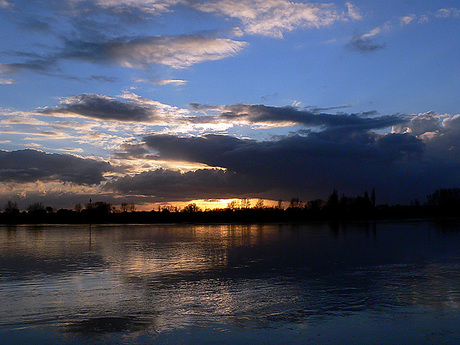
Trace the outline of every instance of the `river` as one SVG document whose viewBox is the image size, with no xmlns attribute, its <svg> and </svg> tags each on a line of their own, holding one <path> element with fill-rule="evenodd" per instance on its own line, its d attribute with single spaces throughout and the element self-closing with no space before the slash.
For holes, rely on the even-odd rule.
<svg viewBox="0 0 460 345">
<path fill-rule="evenodd" d="M 460 344 L 460 222 L 441 224 L 421 221 L 337 224 L 203 225 L 34 225 L 0 226 L 0 344 L 6 344 L 334 344 Z"/>
</svg>

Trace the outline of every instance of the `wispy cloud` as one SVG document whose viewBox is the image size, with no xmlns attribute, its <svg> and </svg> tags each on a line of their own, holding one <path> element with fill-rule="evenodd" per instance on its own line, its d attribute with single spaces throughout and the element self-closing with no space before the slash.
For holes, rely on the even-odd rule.
<svg viewBox="0 0 460 345">
<path fill-rule="evenodd" d="M 200 11 L 238 19 L 242 22 L 245 33 L 253 35 L 261 35 L 279 38 L 282 38 L 284 33 L 288 32 L 301 28 L 317 28 L 331 25 L 338 21 L 355 20 L 362 19 L 357 7 L 348 2 L 346 5 L 348 11 L 341 11 L 333 5 L 329 3 L 315 3 L 293 2 L 285 0 L 216 0 L 210 1 L 193 3 L 193 6 Z"/>
<path fill-rule="evenodd" d="M 176 79 L 165 79 L 157 80 L 143 79 L 139 79 L 135 82 L 150 83 L 154 85 L 174 85 L 179 86 L 187 84 L 187 82 L 186 80 Z"/>
<path fill-rule="evenodd" d="M 402 26 L 410 24 L 413 21 L 418 17 L 414 14 L 411 14 L 403 17 L 400 17 L 400 25 Z"/>
<path fill-rule="evenodd" d="M 455 8 L 450 8 L 446 9 L 441 9 L 435 12 L 430 12 L 419 15 L 414 14 L 410 14 L 390 20 L 366 33 L 361 35 L 352 37 L 350 41 L 346 46 L 351 50 L 363 53 L 368 53 L 383 49 L 386 47 L 386 43 L 379 43 L 375 40 L 377 36 L 383 33 L 387 33 L 398 27 L 403 27 L 412 24 L 422 24 L 431 22 L 433 18 L 445 18 L 460 17 L 460 10 Z"/>
<path fill-rule="evenodd" d="M 349 43 L 347 45 L 348 48 L 354 51 L 365 53 L 373 52 L 375 51 L 384 49 L 387 45 L 384 43 L 378 43 L 373 40 L 374 39 L 363 37 L 364 36 L 359 36 L 357 37 L 353 37 Z"/>
<path fill-rule="evenodd" d="M 16 83 L 16 81 L 12 79 L 6 78 L 0 78 L 0 85 L 10 85 Z"/>
<path fill-rule="evenodd" d="M 0 65 L 0 74 L 12 73 L 19 70 L 30 70 L 42 73 L 49 73 L 56 70 L 56 65 L 63 60 L 72 60 L 140 69 L 146 69 L 153 65 L 165 65 L 177 69 L 183 69 L 199 63 L 224 59 L 238 54 L 248 44 L 245 42 L 222 38 L 199 36 L 185 36 L 124 37 L 107 41 L 65 40 L 65 46 L 59 51 L 49 55 L 39 56 L 26 61 Z M 115 80 L 102 76 L 92 76 L 91 79 L 110 81 Z M 18 57 L 23 54 L 18 53 Z"/>
<path fill-rule="evenodd" d="M 460 17 L 460 9 L 456 8 L 445 8 L 438 10 L 435 14 L 436 17 L 441 18 Z"/>
<path fill-rule="evenodd" d="M 11 3 L 6 0 L 0 0 L 0 9 L 13 9 L 14 7 Z"/>
<path fill-rule="evenodd" d="M 188 0 L 95 0 L 90 4 L 85 0 L 65 0 L 70 5 L 78 5 L 76 6 L 72 6 L 73 10 L 84 12 L 88 11 L 93 5 L 110 11 L 114 14 L 122 15 L 131 12 L 139 11 L 151 15 L 157 15 L 171 11 L 173 6 L 180 4 L 186 4 Z"/>
<path fill-rule="evenodd" d="M 360 20 L 362 16 L 357 6 L 348 1 L 345 5 L 346 8 L 340 9 L 332 3 L 316 3 L 296 1 L 280 0 L 217 0 L 201 1 L 179 0 L 132 0 L 128 1 L 114 0 L 107 1 L 103 0 L 97 0 L 90 4 L 82 0 L 72 0 L 71 3 L 79 5 L 71 7 L 82 12 L 87 11 L 93 6 L 108 11 L 113 15 L 133 15 L 138 14 L 156 16 L 164 13 L 173 12 L 177 6 L 184 6 L 201 12 L 214 14 L 221 17 L 232 18 L 240 21 L 243 29 L 240 34 L 244 31 L 246 34 L 267 36 L 281 38 L 285 32 L 289 32 L 301 28 L 317 28 L 330 25 L 338 21 Z"/>
<path fill-rule="evenodd" d="M 349 2 L 346 3 L 346 4 L 348 11 L 348 16 L 353 20 L 360 20 L 362 19 L 362 15 L 358 7 Z"/>
<path fill-rule="evenodd" d="M 236 41 L 230 39 L 199 36 L 185 36 L 167 36 L 120 38 L 106 42 L 68 41 L 65 48 L 59 57 L 65 59 L 74 59 L 88 61 L 96 63 L 110 63 L 131 68 L 146 68 L 151 65 L 157 64 L 166 65 L 178 69 L 187 67 L 201 62 L 219 60 L 233 56 L 240 52 L 247 44 L 246 42 Z"/>
</svg>

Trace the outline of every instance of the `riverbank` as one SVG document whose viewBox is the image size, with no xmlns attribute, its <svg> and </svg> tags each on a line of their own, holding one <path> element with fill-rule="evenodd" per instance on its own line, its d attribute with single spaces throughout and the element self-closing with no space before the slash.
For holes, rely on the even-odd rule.
<svg viewBox="0 0 460 345">
<path fill-rule="evenodd" d="M 14 214 L 0 213 L 0 224 L 3 224 L 127 224 L 183 223 L 266 223 L 289 222 L 324 221 L 386 220 L 423 219 L 427 220 L 436 219 L 459 219 L 460 210 L 456 208 L 443 208 L 435 206 L 380 206 L 372 208 L 351 210 L 345 210 L 325 208 L 320 210 L 314 210 L 303 208 L 291 208 L 285 209 L 267 208 L 263 209 L 215 210 L 192 212 L 171 212 L 167 211 L 133 212 L 122 212 L 114 213 L 83 210 L 79 212 L 71 210 L 63 209 L 53 212 L 18 212 Z"/>
</svg>

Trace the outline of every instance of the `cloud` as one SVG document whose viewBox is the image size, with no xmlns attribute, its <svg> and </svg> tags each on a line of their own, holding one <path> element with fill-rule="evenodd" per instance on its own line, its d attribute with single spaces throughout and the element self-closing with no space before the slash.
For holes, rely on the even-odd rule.
<svg viewBox="0 0 460 345">
<path fill-rule="evenodd" d="M 454 8 L 445 8 L 438 10 L 435 14 L 435 16 L 441 18 L 460 17 L 460 9 Z"/>
<path fill-rule="evenodd" d="M 95 0 L 93 5 L 107 10 L 116 15 L 122 15 L 128 12 L 140 11 L 140 12 L 151 15 L 158 15 L 166 12 L 170 12 L 172 7 L 179 4 L 188 2 L 184 0 Z M 82 12 L 86 12 L 90 6 L 86 0 L 68 0 L 70 4 L 74 3 L 80 5 L 80 9 Z"/>
<path fill-rule="evenodd" d="M 135 122 L 150 121 L 155 118 L 156 112 L 155 108 L 138 102 L 126 102 L 120 101 L 108 96 L 91 94 L 83 94 L 66 98 L 61 101 L 61 105 L 54 108 L 49 108 L 41 111 L 42 114 L 54 115 L 65 114 L 70 114 L 99 119 L 104 120 L 113 120 L 131 122 Z"/>
<path fill-rule="evenodd" d="M 225 120 L 232 123 L 238 122 L 252 124 L 256 124 L 301 125 L 312 127 L 320 127 L 323 129 L 336 129 L 358 131 L 390 127 L 406 120 L 401 116 L 391 115 L 375 117 L 368 117 L 368 114 L 331 114 L 295 108 L 296 107 L 274 107 L 262 105 L 252 105 L 240 104 L 220 106 L 213 106 L 196 103 L 190 105 L 194 111 L 218 110 L 220 113 L 218 121 Z"/>
<path fill-rule="evenodd" d="M 395 115 L 377 116 L 373 112 L 361 114 L 331 114 L 292 107 L 276 107 L 261 105 L 254 105 L 240 104 L 217 106 L 197 103 L 190 103 L 192 111 L 171 106 L 152 100 L 141 97 L 133 93 L 127 92 L 117 98 L 105 95 L 84 94 L 63 98 L 58 106 L 39 110 L 38 113 L 49 115 L 65 115 L 82 116 L 102 120 L 112 120 L 126 122 L 146 122 L 161 125 L 176 126 L 233 125 L 237 124 L 244 125 L 277 126 L 282 127 L 298 125 L 309 127 L 316 127 L 322 130 L 337 131 L 357 131 L 387 128 L 405 121 L 404 116 Z M 207 111 L 213 113 L 208 116 Z M 337 107 L 332 109 L 343 108 Z"/>
<path fill-rule="evenodd" d="M 0 74 L 11 74 L 15 72 L 15 70 L 11 65 L 7 64 L 0 63 Z"/>
<path fill-rule="evenodd" d="M 400 17 L 400 25 L 402 26 L 410 24 L 410 23 L 416 19 L 416 15 L 412 14 L 402 17 Z"/>
<path fill-rule="evenodd" d="M 147 0 L 132 0 L 128 1 L 114 0 L 97 0 L 91 5 L 82 0 L 77 0 L 72 2 L 79 4 L 78 8 L 80 12 L 87 12 L 93 6 L 106 11 L 113 15 L 122 16 L 136 15 L 143 16 L 155 16 L 165 13 L 172 12 L 179 6 L 185 6 L 201 12 L 214 14 L 221 17 L 232 18 L 241 21 L 244 32 L 253 35 L 260 35 L 281 38 L 285 32 L 289 32 L 301 28 L 317 28 L 331 25 L 337 21 L 358 20 L 362 18 L 358 8 L 350 2 L 346 2 L 346 9 L 340 10 L 335 5 L 328 3 L 320 3 L 298 2 L 283 0 L 216 0 L 202 1 L 180 0 L 161 0 L 157 1 Z M 235 37 L 240 37 L 242 33 L 241 29 L 234 31 Z"/>
<path fill-rule="evenodd" d="M 384 32 L 389 32 L 393 30 L 397 27 L 403 27 L 413 23 L 421 24 L 429 22 L 434 18 L 453 18 L 460 17 L 460 10 L 456 8 L 444 8 L 434 12 L 429 12 L 419 15 L 411 14 L 390 20 L 368 32 L 362 35 L 353 37 L 347 45 L 349 49 L 360 52 L 365 53 L 371 52 L 385 48 L 385 44 L 376 43 L 372 38 Z"/>
<path fill-rule="evenodd" d="M 6 0 L 0 0 L 0 9 L 8 9 L 12 10 L 14 7 L 13 5 Z"/>
<path fill-rule="evenodd" d="M 50 22 L 54 21 L 53 20 L 49 18 L 39 19 L 35 17 L 36 18 L 30 18 L 24 21 L 18 23 L 23 29 L 29 30 L 35 32 L 51 32 L 51 27 Z"/>
<path fill-rule="evenodd" d="M 412 117 L 410 121 L 398 125 L 394 127 L 394 133 L 408 133 L 422 140 L 425 144 L 431 156 L 436 157 L 443 157 L 443 159 L 452 163 L 460 162 L 460 146 L 457 139 L 460 138 L 460 114 L 452 116 L 447 114 L 443 115 L 431 111 L 426 113 L 422 113 Z"/>
<path fill-rule="evenodd" d="M 170 85 L 170 84 L 174 85 L 179 86 L 187 84 L 187 82 L 186 80 L 176 79 L 170 79 L 154 80 L 152 81 L 148 79 L 139 79 L 135 81 L 137 82 L 150 83 L 154 85 Z"/>
<path fill-rule="evenodd" d="M 50 154 L 40 151 L 25 149 L 27 150 L 14 151 L 10 152 L 4 151 L 0 151 L 0 182 L 6 183 L 11 182 L 16 182 L 23 183 L 39 181 L 52 181 L 71 182 L 77 184 L 87 184 L 85 185 L 97 184 L 105 180 L 102 174 L 114 170 L 109 163 L 87 158 L 80 158 L 75 156 L 63 154 Z"/>
<path fill-rule="evenodd" d="M 138 68 L 142 69 L 154 64 L 166 65 L 178 69 L 185 68 L 201 62 L 219 60 L 233 56 L 240 52 L 247 44 L 246 42 L 236 41 L 230 39 L 199 36 L 198 35 L 190 36 L 182 35 L 184 36 L 162 36 L 146 37 L 120 38 L 105 42 L 93 42 L 76 40 L 72 41 L 67 41 L 66 46 L 59 58 L 66 59 L 74 59 L 88 61 L 95 63 L 108 63 L 130 68 Z"/>
<path fill-rule="evenodd" d="M 356 20 L 361 20 L 362 18 L 362 16 L 357 6 L 356 6 L 349 2 L 347 2 L 346 5 L 348 9 L 348 15 L 351 19 Z"/>
<path fill-rule="evenodd" d="M 247 46 L 247 42 L 233 40 L 226 38 L 208 37 L 196 35 L 183 35 L 181 36 L 123 37 L 110 40 L 95 41 L 78 39 L 65 40 L 64 47 L 51 54 L 41 56 L 36 54 L 26 54 L 19 52 L 13 54 L 19 57 L 33 57 L 29 60 L 8 64 L 0 64 L 0 74 L 12 73 L 22 70 L 28 70 L 53 76 L 55 71 L 60 71 L 56 67 L 59 62 L 65 60 L 75 60 L 97 64 L 118 66 L 137 69 L 147 69 L 154 65 L 165 65 L 177 69 L 183 69 L 201 62 L 221 60 L 238 54 L 243 48 Z M 93 75 L 88 79 L 109 82 L 118 81 L 114 78 Z M 69 79 L 78 79 L 80 78 L 60 75 L 59 76 Z M 179 80 L 169 80 L 169 83 L 179 84 Z"/>
<path fill-rule="evenodd" d="M 339 11 L 334 5 L 323 3 L 313 3 L 295 2 L 283 0 L 214 0 L 216 1 L 196 2 L 192 2 L 194 8 L 200 11 L 238 19 L 242 22 L 245 33 L 253 35 L 260 35 L 281 38 L 283 37 L 283 33 L 288 32 L 301 28 L 317 28 L 331 25 L 336 22 L 350 19 L 356 20 L 361 18 L 358 8 L 350 3 L 347 3 L 347 13 Z"/>
<path fill-rule="evenodd" d="M 177 171 L 158 169 L 157 170 L 146 172 L 133 176 L 127 176 L 109 183 L 105 187 L 106 190 L 113 190 L 128 195 L 142 195 L 155 197 L 155 201 L 184 201 L 202 198 L 206 199 L 219 198 L 227 198 L 245 195 L 251 193 L 257 193 L 259 187 L 251 181 L 246 181 L 244 177 L 236 175 L 235 173 L 218 169 L 201 169 L 184 173 Z"/>
<path fill-rule="evenodd" d="M 348 48 L 354 51 L 365 53 L 373 52 L 375 51 L 384 49 L 386 46 L 386 44 L 381 44 L 377 43 L 369 38 L 355 37 L 347 44 Z"/>
<path fill-rule="evenodd" d="M 0 85 L 10 85 L 16 83 L 16 81 L 12 79 L 6 78 L 0 78 Z"/>
<path fill-rule="evenodd" d="M 122 152 L 116 152 L 115 151 L 114 156 L 119 159 L 132 159 L 143 158 L 151 153 L 150 152 L 144 145 L 135 144 L 131 143 L 124 143 L 120 145 L 120 150 L 124 151 Z"/>
<path fill-rule="evenodd" d="M 258 141 L 250 139 L 241 139 L 226 135 L 209 134 L 197 137 L 181 137 L 173 135 L 151 135 L 144 138 L 146 147 L 158 155 L 158 159 L 194 162 L 225 169 L 234 178 L 242 181 L 235 190 L 234 197 L 251 195 L 268 198 L 288 198 L 298 196 L 306 200 L 320 196 L 325 198 L 332 189 L 337 189 L 351 195 L 359 194 L 363 189 L 377 188 L 381 202 L 407 202 L 415 197 L 423 198 L 434 189 L 444 187 L 454 187 L 460 185 L 460 152 L 458 141 L 460 134 L 460 115 L 443 117 L 429 113 L 419 115 L 408 121 L 395 125 L 393 133 L 380 134 L 365 128 L 355 131 L 327 131 L 313 132 L 309 131 L 307 135 L 293 135 L 265 141 Z M 174 199 L 173 192 L 164 195 L 156 189 L 156 182 L 150 190 L 149 177 L 156 176 L 145 173 L 137 180 L 137 175 L 123 182 L 144 185 L 144 191 L 155 191 L 156 196 Z M 192 184 L 188 189 L 199 190 L 198 185 Z M 176 174 L 175 178 L 180 180 L 182 175 Z M 185 180 L 183 190 L 187 189 Z M 134 186 L 130 191 L 135 192 Z M 194 197 L 198 197 L 198 191 Z"/>
</svg>

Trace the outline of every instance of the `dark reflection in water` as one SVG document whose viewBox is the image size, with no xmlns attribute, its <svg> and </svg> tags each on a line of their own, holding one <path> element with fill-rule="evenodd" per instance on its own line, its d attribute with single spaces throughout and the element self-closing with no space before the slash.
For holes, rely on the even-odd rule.
<svg viewBox="0 0 460 345">
<path fill-rule="evenodd" d="M 101 334 L 108 333 L 118 333 L 116 332 L 130 333 L 147 329 L 151 326 L 153 320 L 145 319 L 131 315 L 129 316 L 113 316 L 97 317 L 75 321 L 71 322 L 65 326 L 65 332 L 74 333 L 78 333 L 83 335 L 87 335 L 93 333 Z"/>
<path fill-rule="evenodd" d="M 434 224 L 423 222 L 381 223 L 268 225 L 229 225 L 93 226 L 90 231 L 88 226 L 32 226 L 0 227 L 0 343 L 16 342 L 41 343 L 285 343 L 356 343 L 357 339 L 367 343 L 424 344 L 460 342 L 460 235 L 458 223 Z"/>
</svg>

